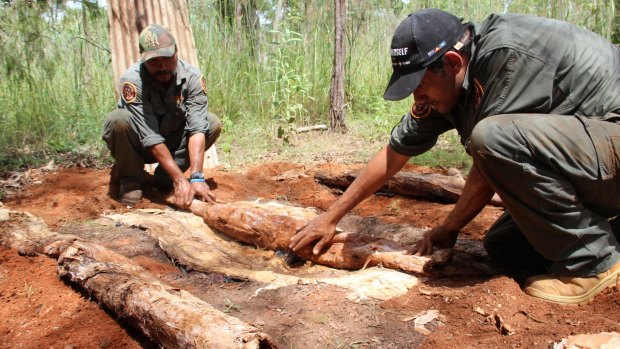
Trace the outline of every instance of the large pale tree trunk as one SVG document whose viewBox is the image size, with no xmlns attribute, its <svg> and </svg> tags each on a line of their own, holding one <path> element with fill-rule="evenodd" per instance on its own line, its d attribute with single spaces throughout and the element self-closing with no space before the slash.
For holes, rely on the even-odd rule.
<svg viewBox="0 0 620 349">
<path fill-rule="evenodd" d="M 50 231 L 42 220 L 26 213 L 10 211 L 0 206 L 0 246 L 8 247 L 29 255 L 40 253 L 53 257 L 59 257 L 58 273 L 98 300 L 100 304 L 149 338 L 167 348 L 228 348 L 243 349 L 276 348 L 271 338 L 254 327 L 221 312 L 200 299 L 187 292 L 165 284 L 129 259 L 101 246 L 81 240 L 75 236 L 55 233 Z"/>
<path fill-rule="evenodd" d="M 334 0 L 335 4 L 335 29 L 334 52 L 332 80 L 330 95 L 330 129 L 333 131 L 346 132 L 347 128 L 345 122 L 346 111 L 345 113 L 344 93 L 345 64 L 346 54 L 344 42 L 346 10 L 346 0 Z"/>
</svg>

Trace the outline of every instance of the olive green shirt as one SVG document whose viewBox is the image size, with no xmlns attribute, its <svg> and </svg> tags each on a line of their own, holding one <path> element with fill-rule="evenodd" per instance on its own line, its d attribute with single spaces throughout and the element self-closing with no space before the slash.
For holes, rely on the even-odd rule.
<svg viewBox="0 0 620 349">
<path fill-rule="evenodd" d="M 163 143 L 170 137 L 177 137 L 184 132 L 188 136 L 201 132 L 206 133 L 209 127 L 207 117 L 208 101 L 205 82 L 200 70 L 183 61 L 179 59 L 173 80 L 167 88 L 163 87 L 154 77 L 150 75 L 142 63 L 138 62 L 125 71 L 120 81 L 120 95 L 118 107 L 128 110 L 131 115 L 131 124 L 144 148 Z"/>
<path fill-rule="evenodd" d="M 425 115 L 417 115 L 410 111 L 392 131 L 390 145 L 397 152 L 410 156 L 418 155 L 430 149 L 442 133 L 455 127 L 467 149 L 472 131 L 477 122 L 489 116 L 502 114 L 525 113 L 576 115 L 616 121 L 620 112 L 620 49 L 595 33 L 576 27 L 568 23 L 529 15 L 506 14 L 502 15 L 492 15 L 478 25 L 472 25 L 474 40 L 463 93 L 457 108 L 450 114 L 441 114 L 433 110 Z"/>
</svg>

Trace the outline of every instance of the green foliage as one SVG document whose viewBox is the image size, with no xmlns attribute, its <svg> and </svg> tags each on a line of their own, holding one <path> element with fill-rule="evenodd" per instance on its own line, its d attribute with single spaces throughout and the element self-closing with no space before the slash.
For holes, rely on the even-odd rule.
<svg viewBox="0 0 620 349">
<path fill-rule="evenodd" d="M 293 138 L 296 127 L 329 122 L 329 98 L 333 53 L 333 0 L 188 0 L 190 18 L 201 68 L 208 79 L 210 109 L 222 119 L 224 130 L 218 142 L 218 150 L 231 156 L 243 149 L 254 154 L 271 151 L 291 152 L 292 146 L 303 149 Z M 42 162 L 61 154 L 109 160 L 100 136 L 103 119 L 114 107 L 114 88 L 105 9 L 100 8 L 95 0 L 72 1 L 81 6 L 68 6 L 66 1 L 37 1 L 18 0 L 0 2 L 0 129 L 0 170 Z M 347 122 L 360 130 L 360 137 L 368 142 L 385 141 L 391 128 L 407 110 L 411 100 L 396 103 L 383 101 L 382 95 L 391 72 L 388 51 L 393 31 L 405 14 L 426 7 L 437 7 L 454 13 L 468 20 L 479 21 L 491 13 L 505 12 L 528 13 L 565 20 L 594 31 L 616 42 L 620 39 L 620 20 L 616 15 L 616 0 L 571 1 L 555 0 L 451 1 L 442 0 L 399 1 L 348 1 L 346 25 L 346 47 L 345 102 L 348 108 Z M 414 160 L 429 165 L 468 167 L 469 159 L 455 137 L 445 136 L 446 144 Z"/>
<path fill-rule="evenodd" d="M 47 158 L 56 153 L 73 151 L 84 145 L 94 146 L 100 138 L 100 125 L 106 112 L 114 103 L 108 52 L 96 49 L 88 44 L 80 26 L 81 12 L 61 7 L 48 8 L 46 4 L 36 6 L 27 1 L 17 1 L 0 7 L 0 48 L 4 54 L 0 57 L 3 79 L 0 79 L 0 106 L 0 146 L 4 150 L 0 155 L 0 166 L 23 165 L 23 161 L 35 158 Z M 92 27 L 89 39 L 107 43 L 107 36 L 105 24 L 107 19 L 103 11 L 93 11 L 91 18 Z M 87 45 L 90 50 L 86 55 Z"/>
</svg>

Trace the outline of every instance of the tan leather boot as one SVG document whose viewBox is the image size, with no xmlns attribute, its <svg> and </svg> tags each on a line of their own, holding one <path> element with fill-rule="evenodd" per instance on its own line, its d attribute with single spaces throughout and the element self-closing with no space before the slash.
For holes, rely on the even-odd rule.
<svg viewBox="0 0 620 349">
<path fill-rule="evenodd" d="M 141 183 L 137 182 L 125 182 L 121 181 L 119 192 L 119 198 L 120 202 L 124 205 L 130 206 L 134 206 L 136 203 L 142 199 L 143 193 L 142 195 Z"/>
<path fill-rule="evenodd" d="M 548 275 L 539 275 L 528 278 L 525 283 L 524 292 L 534 297 L 552 302 L 564 304 L 586 304 L 607 287 L 615 286 L 620 287 L 620 261 L 610 269 L 593 277 L 563 277 Z"/>
</svg>

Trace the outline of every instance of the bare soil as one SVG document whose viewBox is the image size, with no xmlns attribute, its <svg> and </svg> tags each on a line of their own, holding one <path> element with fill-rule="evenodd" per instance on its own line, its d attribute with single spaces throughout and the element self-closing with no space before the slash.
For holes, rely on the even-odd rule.
<svg viewBox="0 0 620 349">
<path fill-rule="evenodd" d="M 589 305 L 568 307 L 540 301 L 523 294 L 516 279 L 501 275 L 456 277 L 429 277 L 402 296 L 385 301 L 369 299 L 361 302 L 349 301 L 341 288 L 325 285 L 298 285 L 256 292 L 262 285 L 248 281 L 230 279 L 224 275 L 189 272 L 172 264 L 153 242 L 135 229 L 120 232 L 117 236 L 97 237 L 100 242 L 122 254 L 124 244 L 141 239 L 150 249 L 128 256 L 165 282 L 187 290 L 230 315 L 257 326 L 273 337 L 282 348 L 546 348 L 572 334 L 620 331 L 620 291 L 616 288 L 607 289 Z M 98 305 L 96 301 L 58 278 L 55 260 L 43 256 L 25 257 L 12 250 L 0 248 L 0 348 L 158 348 L 157 344 L 141 336 Z M 29 212 L 44 219 L 52 230 L 96 238 L 88 223 L 105 213 L 130 210 L 108 196 L 109 170 L 81 168 L 63 168 L 29 173 L 22 187 L 12 192 L 3 201 L 9 209 Z M 318 169 L 341 170 L 359 168 L 363 165 L 264 163 L 240 173 L 216 169 L 206 172 L 210 184 L 220 201 L 243 200 L 258 198 L 271 199 L 325 209 L 339 197 L 339 191 L 316 183 L 311 174 Z M 395 195 L 377 194 L 366 200 L 354 210 L 353 214 L 395 224 L 409 224 L 421 228 L 434 226 L 444 219 L 453 206 Z M 480 241 L 486 230 L 502 212 L 502 208 L 488 207 L 462 232 L 464 238 Z M 146 197 L 136 208 L 165 208 L 164 193 L 146 189 Z M 413 318 L 428 310 L 438 310 L 440 315 L 425 326 L 428 332 L 416 330 Z M 409 165 L 407 171 L 441 171 Z"/>
</svg>

